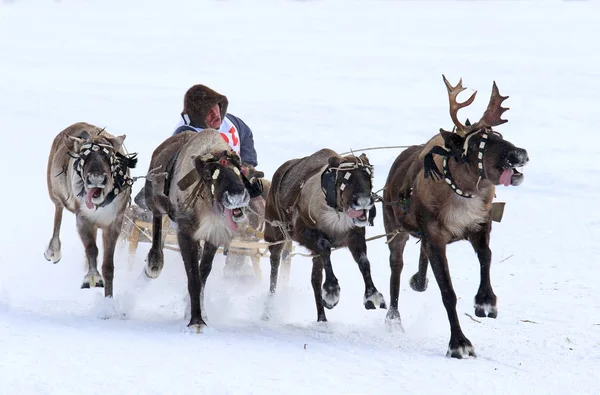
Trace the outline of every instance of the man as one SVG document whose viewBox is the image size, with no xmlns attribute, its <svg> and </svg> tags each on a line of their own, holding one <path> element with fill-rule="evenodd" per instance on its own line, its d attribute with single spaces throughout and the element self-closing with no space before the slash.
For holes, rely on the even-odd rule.
<svg viewBox="0 0 600 395">
<path fill-rule="evenodd" d="M 221 134 L 226 142 L 240 155 L 243 165 L 250 165 L 254 167 L 258 166 L 257 155 L 254 145 L 253 135 L 251 129 L 239 118 L 227 113 L 228 101 L 227 97 L 203 85 L 193 85 L 186 93 L 184 97 L 184 107 L 179 124 L 173 134 L 177 134 L 186 131 L 193 131 L 200 132 L 207 128 L 217 129 Z"/>
<path fill-rule="evenodd" d="M 250 165 L 253 169 L 258 165 L 252 130 L 240 119 L 227 113 L 228 101 L 227 97 L 203 85 L 198 84 L 191 87 L 184 96 L 184 108 L 179 122 L 173 135 L 187 131 L 201 132 L 207 128 L 217 129 L 224 139 L 241 158 L 243 174 L 247 174 L 247 169 Z M 135 203 L 146 210 L 144 187 L 134 198 Z"/>
</svg>

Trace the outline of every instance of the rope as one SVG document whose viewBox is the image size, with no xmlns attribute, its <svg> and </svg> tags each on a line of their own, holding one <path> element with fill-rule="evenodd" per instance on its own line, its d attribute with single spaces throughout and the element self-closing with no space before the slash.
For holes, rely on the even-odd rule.
<svg viewBox="0 0 600 395">
<path fill-rule="evenodd" d="M 341 153 L 340 155 L 342 156 L 352 154 L 357 151 L 367 151 L 385 149 L 395 149 L 399 148 L 404 149 L 411 147 L 412 146 L 384 146 L 380 147 L 373 147 L 356 149 L 348 152 Z"/>
<path fill-rule="evenodd" d="M 396 231 L 389 233 L 382 234 L 378 235 L 368 238 L 365 239 L 365 242 L 369 242 L 374 240 L 392 235 L 394 236 L 389 240 L 385 242 L 388 244 L 399 232 L 397 229 Z M 297 253 L 293 253 L 288 256 L 291 257 L 298 255 L 306 257 L 311 257 L 320 256 L 317 254 Z M 332 252 L 345 247 L 336 247 L 331 249 L 331 253 Z"/>
<path fill-rule="evenodd" d="M 152 235 L 146 232 L 146 230 L 137 225 L 134 220 L 132 220 L 126 213 L 124 216 L 128 221 L 132 223 L 134 227 L 135 227 L 150 240 L 152 240 Z"/>
</svg>

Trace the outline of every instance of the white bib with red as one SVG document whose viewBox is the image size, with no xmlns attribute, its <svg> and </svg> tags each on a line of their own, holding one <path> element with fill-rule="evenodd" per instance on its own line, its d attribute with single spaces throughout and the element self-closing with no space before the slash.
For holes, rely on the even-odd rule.
<svg viewBox="0 0 600 395">
<path fill-rule="evenodd" d="M 231 147 L 236 153 L 240 154 L 240 143 L 239 134 L 237 129 L 233 123 L 226 117 L 225 117 L 219 129 L 218 130 L 223 138 Z M 205 129 L 188 125 L 187 126 L 192 128 L 198 132 L 201 132 Z M 182 118 L 177 125 L 175 129 L 186 124 Z"/>
</svg>

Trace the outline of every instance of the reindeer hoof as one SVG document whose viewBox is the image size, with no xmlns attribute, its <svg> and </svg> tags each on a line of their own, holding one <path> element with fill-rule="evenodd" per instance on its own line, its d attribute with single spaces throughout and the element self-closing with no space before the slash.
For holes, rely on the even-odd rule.
<svg viewBox="0 0 600 395">
<path fill-rule="evenodd" d="M 102 278 L 99 273 L 95 273 L 97 274 L 89 274 L 84 277 L 84 280 L 81 286 L 81 289 L 86 289 L 96 287 L 104 288 L 104 283 Z"/>
<path fill-rule="evenodd" d="M 321 295 L 322 297 L 323 306 L 327 308 L 327 309 L 331 309 L 335 307 L 339 303 L 340 295 L 340 287 L 337 282 L 329 284 L 327 283 L 323 284 L 322 291 Z"/>
<path fill-rule="evenodd" d="M 162 250 L 156 250 L 151 248 L 148 254 L 147 259 L 147 264 L 144 269 L 144 272 L 148 278 L 155 279 L 159 276 L 163 268 L 164 264 L 164 256 Z"/>
<path fill-rule="evenodd" d="M 474 348 L 469 340 L 464 337 L 463 336 L 460 340 L 456 341 L 451 340 L 446 356 L 453 358 L 462 359 L 470 357 L 477 357 Z"/>
<path fill-rule="evenodd" d="M 377 308 L 378 305 L 378 307 L 383 309 L 387 309 L 387 305 L 386 304 L 385 299 L 381 293 L 377 291 L 376 291 L 369 295 L 365 295 L 364 301 L 364 305 L 367 310 L 372 310 Z"/>
<path fill-rule="evenodd" d="M 324 323 L 328 322 L 326 316 L 324 315 L 318 315 L 317 322 L 320 323 Z"/>
<path fill-rule="evenodd" d="M 476 303 L 475 308 L 475 314 L 477 317 L 481 317 L 483 318 L 487 317 L 492 318 L 497 318 L 498 312 L 497 307 L 489 304 L 477 305 Z"/>
<path fill-rule="evenodd" d="M 202 318 L 192 318 L 189 323 L 188 326 L 189 330 L 195 333 L 202 333 L 204 329 L 207 325 L 206 324 Z"/>
<path fill-rule="evenodd" d="M 428 280 L 426 277 L 422 278 L 417 275 L 419 274 L 414 274 L 411 278 L 409 283 L 411 288 L 415 291 L 420 292 L 424 292 L 427 288 L 428 284 Z"/>
<path fill-rule="evenodd" d="M 62 256 L 60 251 L 56 252 L 50 249 L 48 249 L 48 250 L 44 252 L 44 256 L 47 261 L 51 261 L 54 264 L 58 263 L 61 260 Z"/>
<path fill-rule="evenodd" d="M 404 329 L 402 323 L 400 315 L 397 309 L 390 308 L 387 313 L 386 316 L 385 323 L 388 330 L 396 332 L 400 332 L 404 333 Z"/>
</svg>

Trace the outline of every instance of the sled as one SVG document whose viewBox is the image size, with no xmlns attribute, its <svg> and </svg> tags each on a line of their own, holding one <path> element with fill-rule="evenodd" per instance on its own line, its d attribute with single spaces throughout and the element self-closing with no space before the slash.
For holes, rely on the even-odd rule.
<svg viewBox="0 0 600 395">
<path fill-rule="evenodd" d="M 233 270 L 242 267 L 246 256 L 250 258 L 254 276 L 259 280 L 263 279 L 260 264 L 261 258 L 269 256 L 269 244 L 263 240 L 263 233 L 248 226 L 244 229 L 239 231 L 232 241 L 228 248 L 219 247 L 217 254 L 221 253 L 227 256 L 226 266 Z M 152 212 L 135 205 L 131 205 L 126 212 L 120 236 L 120 240 L 128 245 L 128 259 L 129 269 L 132 269 L 139 243 L 152 243 Z M 163 249 L 180 252 L 178 244 L 176 226 L 165 214 L 163 221 L 162 236 Z"/>
</svg>

